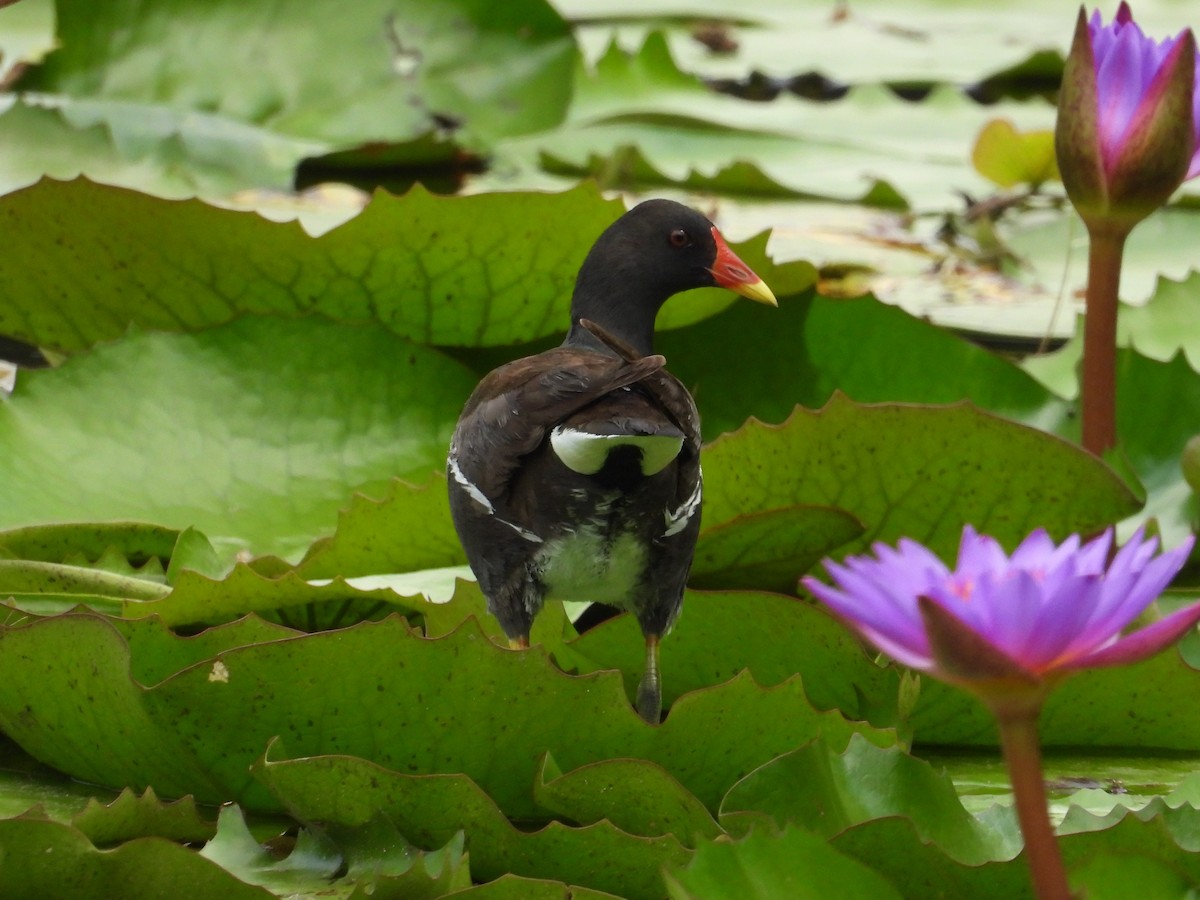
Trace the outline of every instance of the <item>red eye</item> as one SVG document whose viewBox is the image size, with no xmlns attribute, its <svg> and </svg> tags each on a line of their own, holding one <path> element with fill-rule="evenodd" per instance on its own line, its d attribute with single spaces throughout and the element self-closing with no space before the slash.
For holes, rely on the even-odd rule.
<svg viewBox="0 0 1200 900">
<path fill-rule="evenodd" d="M 669 236 L 670 243 L 676 247 L 686 247 L 690 242 L 687 232 L 682 229 L 676 229 L 671 232 Z"/>
</svg>

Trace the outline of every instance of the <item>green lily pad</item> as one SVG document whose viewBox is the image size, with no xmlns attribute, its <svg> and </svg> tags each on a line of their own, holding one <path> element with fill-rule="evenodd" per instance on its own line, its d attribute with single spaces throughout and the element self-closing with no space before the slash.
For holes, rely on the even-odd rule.
<svg viewBox="0 0 1200 900">
<path fill-rule="evenodd" d="M 0 820 L 0 849 L 7 860 L 21 860 L 21 865 L 0 866 L 0 894 L 16 897 L 70 897 L 85 900 L 104 900 L 119 896 L 138 900 L 176 896 L 204 896 L 228 898 L 232 900 L 260 900 L 274 896 L 271 892 L 247 884 L 192 851 L 162 838 L 137 838 L 111 850 L 98 850 L 80 831 L 63 824 L 29 818 Z"/>
<path fill-rule="evenodd" d="M 551 756 L 547 753 L 533 785 L 535 802 L 560 819 L 586 826 L 604 820 L 629 833 L 649 837 L 672 834 L 686 847 L 694 849 L 700 841 L 714 839 L 724 833 L 703 804 L 660 766 L 644 760 L 628 759 L 606 760 L 584 765 L 564 775 Z"/>
<path fill-rule="evenodd" d="M 701 592 L 688 590 L 677 625 L 660 646 L 664 699 L 670 704 L 686 693 L 721 684 L 747 669 L 757 683 L 767 686 L 785 683 L 799 672 L 810 700 L 817 709 L 839 709 L 852 718 L 869 720 L 882 727 L 895 724 L 899 679 L 897 670 L 878 666 L 867 655 L 858 639 L 817 605 L 793 597 L 757 592 Z M 640 673 L 644 651 L 640 631 L 631 616 L 619 616 L 586 632 L 569 646 L 570 655 L 560 657 L 560 662 L 582 672 L 615 667 L 624 673 L 631 692 Z"/>
<path fill-rule="evenodd" d="M 126 603 L 124 614 L 131 617 L 154 615 L 170 626 L 212 624 L 231 621 L 249 613 L 284 612 L 317 604 L 341 608 L 348 619 L 341 624 L 352 624 L 367 616 L 354 614 L 352 610 L 378 610 L 381 614 L 391 611 L 414 615 L 429 603 L 420 598 L 402 598 L 389 589 L 359 590 L 339 578 L 328 584 L 313 585 L 291 572 L 279 578 L 265 578 L 247 566 L 239 565 L 224 579 L 213 579 L 191 571 L 184 572 L 167 595 L 150 600 Z"/>
<path fill-rule="evenodd" d="M 773 760 L 736 784 L 722 802 L 721 821 L 727 828 L 748 812 L 766 814 L 781 826 L 790 822 L 829 839 L 855 824 L 890 816 L 902 816 L 912 820 L 923 841 L 931 842 L 955 860 L 971 865 L 1012 858 L 1020 848 L 1019 837 L 986 830 L 962 805 L 949 778 L 935 772 L 931 766 L 895 747 L 881 749 L 853 737 L 842 754 L 818 741 Z"/>
<path fill-rule="evenodd" d="M 57 4 L 57 43 L 41 67 L 24 74 L 20 86 L 41 103 L 57 107 L 75 129 L 98 129 L 85 140 L 107 143 L 98 168 L 70 137 L 44 172 L 71 165 L 96 177 L 181 196 L 188 186 L 212 196 L 254 187 L 290 188 L 297 164 L 308 158 L 362 151 L 348 161 L 381 165 L 451 160 L 463 142 L 479 150 L 498 136 L 545 129 L 563 119 L 577 53 L 564 21 L 543 0 L 524 0 L 507 5 L 502 16 L 473 0 L 458 0 L 433 7 L 413 0 L 379 0 L 351 11 L 284 9 L 264 3 L 213 3 L 196 9 L 185 0 L 148 4 L 135 0 L 101 10 L 87 3 L 63 0 Z M 15 154 L 28 157 L 34 146 L 29 128 L 8 128 Z M 247 71 L 236 48 L 255 46 L 255 65 Z M 280 23 L 302 22 L 305 29 L 280 27 Z M 172 59 L 166 70 L 152 59 Z M 174 27 L 185 17 L 192 27 Z"/>
<path fill-rule="evenodd" d="M 838 391 L 859 402 L 953 403 L 967 399 L 993 412 L 1049 430 L 1067 416 L 1066 406 L 1011 362 L 871 297 L 837 301 L 808 294 L 784 299 L 777 310 L 742 303 L 688 329 L 659 335 L 655 348 L 669 360 L 669 368 L 696 394 L 706 440 L 740 427 L 750 415 L 771 423 L 783 422 L 798 402 L 813 409 L 823 405 Z M 710 507 L 706 507 L 706 524 L 715 524 Z M 778 499 L 772 506 L 786 505 Z"/>
<path fill-rule="evenodd" d="M 776 835 L 761 829 L 737 842 L 705 844 L 699 848 L 694 859 L 684 868 L 673 868 L 666 876 L 669 896 L 674 900 L 775 900 L 782 897 L 810 900 L 835 896 L 849 900 L 876 898 L 880 900 L 899 900 L 903 895 L 885 879 L 863 864 L 837 851 L 821 837 L 798 828 L 789 828 Z"/>
<path fill-rule="evenodd" d="M 1131 666 L 1083 671 L 1067 680 L 1048 697 L 1041 719 L 1040 734 L 1043 745 L 1052 747 L 1137 748 L 1200 752 L 1200 724 L 1178 712 L 1200 686 L 1200 672 L 1184 663 L 1177 651 L 1170 649 L 1152 658 Z M 961 691 L 926 678 L 923 682 L 919 699 L 910 721 L 917 743 L 994 746 L 997 740 L 993 721 L 982 705 Z"/>
<path fill-rule="evenodd" d="M 902 896 L 949 900 L 966 897 L 981 900 L 1010 900 L 1017 897 L 1034 897 L 1027 863 L 1024 858 L 970 865 L 954 860 L 935 845 L 924 840 L 912 820 L 900 816 L 869 820 L 851 827 L 832 839 L 829 844 L 839 852 L 870 867 L 898 889 Z"/>
<path fill-rule="evenodd" d="M 561 880 L 629 897 L 652 897 L 659 886 L 658 868 L 667 863 L 682 863 L 690 855 L 673 836 L 651 838 L 631 836 L 605 821 L 577 829 L 554 821 L 533 832 L 515 829 L 485 792 L 464 775 L 405 775 L 350 756 L 325 756 L 293 759 L 273 757 L 271 752 L 255 766 L 255 773 L 298 820 L 336 826 L 339 833 L 368 825 L 377 814 L 385 814 L 405 837 L 420 846 L 440 846 L 462 830 L 470 839 L 472 871 L 482 879 L 498 878 L 507 873 L 536 878 Z"/>
<path fill-rule="evenodd" d="M 698 541 L 689 581 L 693 587 L 707 589 L 758 589 L 793 593 L 799 573 L 805 572 L 833 549 L 859 536 L 863 530 L 862 524 L 841 509 L 797 506 L 768 510 L 739 517 L 702 531 Z"/>
<path fill-rule="evenodd" d="M 139 795 L 129 790 L 124 791 L 114 800 L 106 805 L 90 798 L 86 807 L 71 819 L 71 823 L 97 845 L 114 845 L 141 837 L 158 836 L 181 842 L 199 843 L 211 839 L 216 832 L 216 824 L 200 814 L 191 796 L 164 803 L 159 800 L 151 788 Z"/>
<path fill-rule="evenodd" d="M 357 576 L 389 572 L 404 572 L 464 564 L 465 557 L 450 517 L 444 477 L 439 475 L 418 486 L 394 479 L 377 499 L 357 492 L 339 514 L 336 528 L 333 534 L 314 543 L 296 568 L 297 573 L 308 579 Z"/>
<path fill-rule="evenodd" d="M 405 342 L 375 326 L 336 325 L 314 318 L 298 320 L 248 318 L 195 335 L 138 334 L 55 369 L 28 373 L 0 414 L 0 525 L 8 527 L 76 520 L 147 520 L 178 528 L 198 526 L 227 554 L 236 547 L 299 556 L 317 536 L 331 530 L 337 508 L 353 490 L 403 474 L 421 475 L 440 467 L 458 408 L 475 383 L 472 375 L 440 353 Z M 394 359 L 403 378 L 384 368 L 363 368 L 363 358 Z"/>
<path fill-rule="evenodd" d="M 947 556 L 957 547 L 963 524 L 968 522 L 1006 544 L 1014 544 L 1038 525 L 1061 537 L 1071 532 L 1090 533 L 1136 510 L 1135 497 L 1111 470 L 1079 449 L 1051 435 L 985 413 L 967 404 L 943 408 L 899 405 L 860 406 L 836 395 L 819 413 L 798 410 L 780 427 L 753 422 L 711 444 L 706 454 L 705 516 L 711 522 L 792 502 L 837 506 L 861 519 L 867 532 L 846 549 L 858 550 L 877 540 L 892 541 L 903 535 L 919 541 Z"/>
<path fill-rule="evenodd" d="M 170 560 L 180 535 L 178 530 L 157 525 L 132 523 L 87 523 L 22 527 L 0 532 L 0 554 L 11 558 L 50 563 L 74 562 L 77 557 L 93 562 L 115 549 L 134 567 L 142 566 L 155 557 L 164 565 Z"/>
<path fill-rule="evenodd" d="M 940 209 L 961 201 L 955 190 L 982 195 L 991 185 L 970 165 L 970 148 L 982 126 L 997 115 L 1013 119 L 1024 130 L 1051 128 L 1054 110 L 1041 100 L 982 106 L 951 87 L 939 87 L 918 105 L 905 102 L 881 85 L 858 86 L 837 102 L 820 104 L 785 95 L 769 103 L 750 103 L 713 91 L 698 78 L 679 70 L 662 35 L 654 33 L 634 52 L 611 46 L 597 62 L 594 71 L 577 74 L 578 94 L 563 125 L 551 131 L 506 140 L 497 145 L 497 164 L 509 182 L 521 169 L 592 175 L 609 186 L 627 188 L 648 184 L 669 184 L 728 194 L 800 195 L 890 205 Z M 484 175 L 482 183 L 501 183 L 498 175 Z"/>
<path fill-rule="evenodd" d="M 99 784 L 154 788 L 161 797 L 191 794 L 204 801 L 238 800 L 252 809 L 273 809 L 275 802 L 248 776 L 247 767 L 272 737 L 282 735 L 296 754 L 353 753 L 401 772 L 463 773 L 476 779 L 510 816 L 537 816 L 530 792 L 539 754 L 549 749 L 566 769 L 627 755 L 659 763 L 712 810 L 731 783 L 778 753 L 823 733 L 835 742 L 858 730 L 886 745 L 893 737 L 810 707 L 798 678 L 766 690 L 744 677 L 679 699 L 665 725 L 651 729 L 636 715 L 615 672 L 573 678 L 556 671 L 540 651 L 514 652 L 494 646 L 470 621 L 442 639 L 426 640 L 395 617 L 338 631 L 291 637 L 274 625 L 265 631 L 265 642 L 219 649 L 238 636 L 237 625 L 217 630 L 213 640 L 197 647 L 150 623 L 112 623 L 93 615 L 77 613 L 4 629 L 0 635 L 0 675 L 8 686 L 0 702 L 0 728 L 33 756 L 69 774 Z M 575 712 L 566 733 L 559 711 L 566 706 Z M 147 669 L 131 661 L 131 649 L 150 660 Z M 137 637 L 127 641 L 113 624 Z M 176 660 L 175 674 L 160 679 Z"/>
<path fill-rule="evenodd" d="M 464 890 L 445 895 L 456 900 L 621 900 L 613 894 L 542 879 L 528 878 L 507 874 L 493 881 Z"/>
</svg>

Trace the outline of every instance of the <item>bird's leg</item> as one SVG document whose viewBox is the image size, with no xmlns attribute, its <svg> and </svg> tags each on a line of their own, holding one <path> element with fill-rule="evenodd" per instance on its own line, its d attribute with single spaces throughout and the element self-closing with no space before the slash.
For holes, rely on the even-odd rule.
<svg viewBox="0 0 1200 900">
<path fill-rule="evenodd" d="M 636 707 L 639 714 L 650 724 L 659 724 L 661 717 L 662 700 L 659 667 L 659 637 L 655 635 L 646 635 L 646 658 L 645 671 L 637 690 Z"/>
<path fill-rule="evenodd" d="M 528 633 L 514 637 L 509 637 L 508 642 L 509 648 L 515 650 L 522 650 L 529 649 L 530 646 Z"/>
</svg>

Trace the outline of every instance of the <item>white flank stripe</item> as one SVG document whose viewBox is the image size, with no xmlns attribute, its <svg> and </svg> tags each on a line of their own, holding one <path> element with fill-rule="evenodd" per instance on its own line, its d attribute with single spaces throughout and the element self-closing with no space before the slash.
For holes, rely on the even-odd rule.
<svg viewBox="0 0 1200 900">
<path fill-rule="evenodd" d="M 496 511 L 494 506 L 487 496 L 474 484 L 468 480 L 458 464 L 457 460 L 452 453 L 448 459 L 448 468 L 452 477 L 467 492 L 470 497 L 484 508 L 488 514 L 495 516 Z M 496 520 L 512 529 L 523 538 L 535 543 L 542 543 L 543 539 L 531 531 L 496 515 Z"/>
<path fill-rule="evenodd" d="M 696 486 L 689 498 L 673 511 L 668 511 L 664 513 L 666 528 L 663 537 L 668 537 L 678 533 L 684 529 L 692 517 L 700 507 L 702 495 L 702 477 L 697 482 Z"/>
<path fill-rule="evenodd" d="M 475 485 L 467 479 L 459 466 L 456 457 L 452 454 L 448 460 L 448 467 L 454 480 L 465 489 L 470 497 L 485 508 L 490 514 L 495 512 L 494 506 L 486 495 Z"/>
</svg>

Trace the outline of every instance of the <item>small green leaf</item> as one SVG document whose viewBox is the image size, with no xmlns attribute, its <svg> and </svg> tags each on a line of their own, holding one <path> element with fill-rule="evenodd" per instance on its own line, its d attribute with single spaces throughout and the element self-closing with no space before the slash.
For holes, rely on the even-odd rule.
<svg viewBox="0 0 1200 900">
<path fill-rule="evenodd" d="M 1054 144 L 1054 132 L 1049 130 L 1019 131 L 1009 119 L 998 118 L 990 121 L 979 132 L 972 154 L 972 162 L 979 173 L 1003 188 L 1011 188 L 1019 184 L 1027 184 L 1035 187 L 1047 181 L 1057 180 L 1059 176 Z"/>
</svg>

